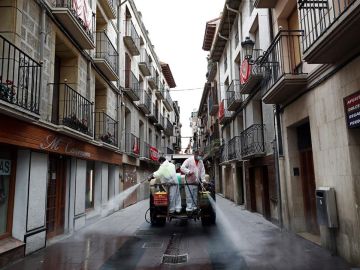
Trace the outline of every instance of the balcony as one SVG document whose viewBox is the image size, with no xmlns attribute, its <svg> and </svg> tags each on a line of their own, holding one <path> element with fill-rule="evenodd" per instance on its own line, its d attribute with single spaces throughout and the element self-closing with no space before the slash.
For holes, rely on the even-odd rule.
<svg viewBox="0 0 360 270">
<path fill-rule="evenodd" d="M 215 86 L 211 88 L 210 94 L 208 99 L 209 109 L 209 114 L 213 116 L 217 116 L 215 115 L 217 114 L 219 109 L 219 105 L 217 91 L 217 86 Z"/>
<path fill-rule="evenodd" d="M 94 13 L 90 12 L 83 12 L 83 7 L 85 7 L 89 10 L 91 10 L 88 4 L 88 0 L 57 0 L 52 2 L 53 4 L 51 8 L 52 12 L 54 16 L 64 27 L 67 31 L 72 37 L 78 43 L 82 49 L 94 49 L 95 47 L 93 32 L 93 30 L 95 27 L 95 18 Z"/>
<path fill-rule="evenodd" d="M 237 80 L 233 80 L 227 90 L 227 110 L 231 111 L 235 111 L 241 106 L 242 102 L 242 98 L 240 92 L 240 82 Z"/>
<path fill-rule="evenodd" d="M 169 119 L 167 117 L 164 124 L 165 124 L 165 126 L 164 133 L 168 136 L 173 136 L 173 126 Z"/>
<path fill-rule="evenodd" d="M 125 26 L 125 31 L 123 39 L 125 44 L 125 45 L 132 56 L 135 56 L 140 55 L 140 38 L 131 20 L 126 20 L 125 22 L 124 20 Z"/>
<path fill-rule="evenodd" d="M 157 90 L 155 92 L 156 97 L 160 100 L 164 100 L 166 96 L 165 89 L 165 85 L 163 83 L 159 82 L 158 85 Z"/>
<path fill-rule="evenodd" d="M 163 130 L 165 130 L 166 126 L 165 125 L 165 120 L 164 116 L 160 113 L 159 112 L 158 120 L 156 124 L 156 127 L 157 125 L 158 129 Z"/>
<path fill-rule="evenodd" d="M 250 94 L 257 89 L 264 77 L 264 68 L 260 63 L 263 57 L 263 50 L 259 49 L 254 49 L 252 59 L 253 59 L 251 64 L 247 64 L 248 67 L 250 72 L 249 72 L 248 76 L 242 76 L 241 81 L 241 86 L 240 93 L 243 94 Z"/>
<path fill-rule="evenodd" d="M 218 138 L 214 139 L 210 137 L 208 141 L 208 144 L 204 147 L 204 151 L 205 157 L 209 157 L 213 156 L 217 154 L 220 148 L 220 139 Z"/>
<path fill-rule="evenodd" d="M 107 17 L 112 20 L 117 18 L 117 11 L 116 0 L 99 0 L 98 2 L 100 3 Z"/>
<path fill-rule="evenodd" d="M 150 158 L 150 144 L 147 143 L 143 141 L 141 144 L 140 151 L 140 159 L 142 159 L 149 160 Z"/>
<path fill-rule="evenodd" d="M 140 58 L 140 62 L 138 64 L 140 70 L 144 76 L 150 76 L 151 74 L 150 65 L 149 56 L 145 48 L 144 47 L 141 51 Z"/>
<path fill-rule="evenodd" d="M 140 91 L 140 100 L 138 106 L 143 112 L 145 114 L 149 114 L 151 111 L 151 104 L 152 106 L 151 96 L 144 90 L 142 91 Z"/>
<path fill-rule="evenodd" d="M 226 100 L 224 98 L 220 104 L 218 115 L 218 117 L 221 125 L 222 124 L 226 124 L 230 120 L 232 116 L 232 112 L 228 111 L 227 108 Z"/>
<path fill-rule="evenodd" d="M 57 107 L 54 103 L 53 107 L 57 108 L 58 115 L 51 120 L 55 124 L 62 125 L 71 129 L 79 132 L 89 136 L 93 136 L 93 103 L 91 102 L 72 88 L 67 84 L 53 84 L 54 88 L 56 87 L 58 90 L 58 97 L 59 103 Z"/>
<path fill-rule="evenodd" d="M 235 136 L 235 137 L 231 139 L 228 143 L 228 154 L 229 160 L 233 161 L 237 161 L 241 160 L 241 137 L 239 136 Z"/>
<path fill-rule="evenodd" d="M 141 149 L 140 144 L 140 140 L 138 137 L 131 133 L 125 133 L 125 136 L 123 150 L 126 154 L 134 156 L 139 156 L 140 154 Z"/>
<path fill-rule="evenodd" d="M 225 165 L 227 164 L 229 160 L 228 153 L 228 145 L 227 143 L 223 143 L 220 148 L 220 163 L 221 165 Z"/>
<path fill-rule="evenodd" d="M 262 8 L 274 8 L 276 6 L 277 0 L 255 0 L 254 5 L 254 7 L 259 9 Z"/>
<path fill-rule="evenodd" d="M 263 99 L 265 103 L 272 104 L 283 104 L 297 97 L 306 91 L 307 79 L 307 74 L 303 72 L 300 47 L 300 39 L 303 35 L 303 31 L 299 30 L 281 30 L 277 35 L 272 43 L 264 55 L 260 63 L 265 69 L 264 88 Z"/>
<path fill-rule="evenodd" d="M 118 74 L 118 62 L 119 56 L 117 51 L 110 40 L 107 34 L 103 31 L 104 32 L 96 32 L 96 49 L 94 61 L 95 64 L 110 81 L 116 81 L 119 79 Z"/>
<path fill-rule="evenodd" d="M 155 68 L 154 67 L 150 67 L 150 70 L 151 74 L 149 78 L 148 77 L 148 82 L 149 84 L 152 89 L 157 89 L 159 84 L 159 81 L 157 73 Z"/>
<path fill-rule="evenodd" d="M 158 118 L 159 112 L 155 104 L 152 104 L 151 111 L 147 116 L 152 123 L 154 123 L 154 124 L 158 122 Z"/>
<path fill-rule="evenodd" d="M 303 39 L 303 57 L 305 61 L 311 64 L 336 64 L 356 56 L 360 51 L 358 39 L 354 37 L 354 33 L 358 33 L 360 22 L 360 1 L 350 0 L 335 0 L 321 1 L 299 0 L 300 19 L 302 28 L 305 33 Z"/>
<path fill-rule="evenodd" d="M 17 110 L 20 109 L 32 113 L 39 114 L 40 96 L 40 83 L 41 65 L 34 60 L 7 40 L 0 35 L 0 49 L 1 47 L 0 56 L 0 104 L 5 105 L 8 107 L 12 107 Z"/>
<path fill-rule="evenodd" d="M 208 82 L 212 82 L 214 80 L 217 70 L 217 63 L 211 60 L 209 60 L 208 63 L 208 68 L 207 68 L 208 70 L 206 75 L 207 79 Z"/>
<path fill-rule="evenodd" d="M 241 136 L 241 153 L 242 159 L 249 159 L 259 157 L 264 155 L 265 153 L 264 138 L 264 132 L 265 126 L 260 124 L 254 124 L 242 132 L 241 133 L 240 138 Z"/>
<path fill-rule="evenodd" d="M 125 85 L 124 92 L 130 97 L 132 101 L 139 101 L 140 99 L 140 85 L 138 80 L 131 70 L 125 70 Z"/>
<path fill-rule="evenodd" d="M 108 144 L 112 145 L 116 147 L 118 146 L 118 122 L 105 113 L 103 112 L 95 112 L 95 140 L 101 141 Z"/>
<path fill-rule="evenodd" d="M 173 103 L 169 90 L 166 90 L 166 97 L 163 101 L 164 104 L 166 108 L 169 112 L 172 111 L 173 111 L 172 104 Z"/>
</svg>

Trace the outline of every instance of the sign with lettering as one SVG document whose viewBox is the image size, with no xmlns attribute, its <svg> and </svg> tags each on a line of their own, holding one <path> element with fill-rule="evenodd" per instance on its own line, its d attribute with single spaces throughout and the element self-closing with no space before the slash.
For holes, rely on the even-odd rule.
<svg viewBox="0 0 360 270">
<path fill-rule="evenodd" d="M 344 98 L 344 104 L 346 117 L 347 123 L 348 128 L 359 128 L 360 126 L 360 91 L 349 96 Z"/>
<path fill-rule="evenodd" d="M 11 171 L 11 160 L 1 159 L 0 160 L 0 175 L 10 175 Z"/>
<path fill-rule="evenodd" d="M 157 148 L 153 147 L 150 147 L 150 159 L 154 161 L 158 161 L 159 157 L 159 154 Z"/>
</svg>

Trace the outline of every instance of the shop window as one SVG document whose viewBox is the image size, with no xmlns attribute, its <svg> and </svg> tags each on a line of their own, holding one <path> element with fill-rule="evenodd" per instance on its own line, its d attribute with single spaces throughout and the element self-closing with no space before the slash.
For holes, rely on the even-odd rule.
<svg viewBox="0 0 360 270">
<path fill-rule="evenodd" d="M 86 209 L 90 209 L 94 208 L 94 196 L 95 176 L 95 162 L 93 161 L 87 161 L 86 183 L 86 187 L 85 204 Z"/>
<path fill-rule="evenodd" d="M 5 151 L 3 147 L 0 148 L 3 148 L 0 152 L 0 239 L 9 236 L 11 231 L 11 225 L 13 198 L 14 180 L 13 182 L 15 172 L 14 159 L 13 159 L 10 151 Z"/>
</svg>

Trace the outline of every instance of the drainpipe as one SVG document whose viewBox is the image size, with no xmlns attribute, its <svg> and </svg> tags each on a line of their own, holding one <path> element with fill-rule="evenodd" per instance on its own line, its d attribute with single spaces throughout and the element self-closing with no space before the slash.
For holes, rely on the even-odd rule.
<svg viewBox="0 0 360 270">
<path fill-rule="evenodd" d="M 41 20 L 40 25 L 41 23 L 40 30 L 40 52 L 39 50 L 40 58 L 40 62 L 41 66 L 43 65 L 44 61 L 44 51 L 46 35 L 45 23 L 46 17 L 46 10 L 42 3 L 40 3 L 41 9 Z M 43 66 L 40 70 L 40 79 L 39 83 L 40 95 L 41 97 L 41 92 L 43 85 L 43 77 L 44 71 Z M 46 116 L 47 118 L 49 117 L 47 116 Z"/>
<path fill-rule="evenodd" d="M 275 166 L 276 187 L 277 191 L 278 201 L 278 215 L 279 225 L 282 230 L 283 228 L 282 201 L 281 190 L 280 173 L 279 158 L 282 154 L 283 156 L 282 143 L 281 123 L 280 116 L 280 107 L 277 103 L 277 105 L 274 105 L 274 121 L 275 137 L 273 147 Z M 269 30 L 271 43 L 274 39 L 273 24 L 272 10 L 269 7 L 268 12 L 269 24 L 270 28 Z"/>
</svg>

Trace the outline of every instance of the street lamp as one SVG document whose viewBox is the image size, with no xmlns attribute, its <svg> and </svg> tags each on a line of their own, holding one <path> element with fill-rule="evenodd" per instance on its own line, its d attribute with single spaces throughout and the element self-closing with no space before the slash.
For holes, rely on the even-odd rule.
<svg viewBox="0 0 360 270">
<path fill-rule="evenodd" d="M 249 60 L 251 59 L 253 55 L 253 51 L 255 43 L 255 42 L 250 39 L 250 37 L 246 37 L 245 40 L 246 41 L 241 42 L 241 45 L 244 51 L 245 57 L 245 59 Z"/>
</svg>

